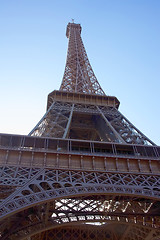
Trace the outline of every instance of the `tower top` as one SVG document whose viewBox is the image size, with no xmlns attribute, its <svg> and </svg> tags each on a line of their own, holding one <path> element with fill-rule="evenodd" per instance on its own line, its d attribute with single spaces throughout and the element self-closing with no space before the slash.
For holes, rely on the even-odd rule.
<svg viewBox="0 0 160 240">
<path fill-rule="evenodd" d="M 67 57 L 64 75 L 62 81 L 60 88 L 60 91 L 79 93 L 92 94 L 105 95 L 105 94 L 96 78 L 88 59 L 87 54 L 85 50 L 84 45 L 81 38 L 81 31 L 82 29 L 80 24 L 76 24 L 73 22 L 69 22 L 67 26 L 66 35 L 69 40 L 68 43 L 68 48 Z"/>
<path fill-rule="evenodd" d="M 70 31 L 71 29 L 75 29 L 80 32 L 81 35 L 81 32 L 82 28 L 80 24 L 75 24 L 73 19 L 72 18 L 72 23 L 68 23 L 66 31 L 66 35 L 68 39 L 69 37 Z"/>
</svg>

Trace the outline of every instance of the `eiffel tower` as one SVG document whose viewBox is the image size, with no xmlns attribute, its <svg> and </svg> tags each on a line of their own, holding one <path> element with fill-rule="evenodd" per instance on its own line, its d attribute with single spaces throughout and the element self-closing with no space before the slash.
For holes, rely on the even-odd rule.
<svg viewBox="0 0 160 240">
<path fill-rule="evenodd" d="M 81 26 L 72 22 L 67 25 L 66 35 L 69 40 L 67 59 L 63 79 L 59 91 L 55 90 L 48 95 L 47 111 L 29 135 L 0 134 L 0 160 L 1 164 L 0 181 L 0 240 L 7 240 L 85 240 L 160 240 L 160 173 L 159 169 L 160 147 L 157 146 L 141 132 L 124 116 L 118 110 L 120 102 L 116 97 L 106 95 L 98 82 L 88 59 L 81 37 Z"/>
</svg>

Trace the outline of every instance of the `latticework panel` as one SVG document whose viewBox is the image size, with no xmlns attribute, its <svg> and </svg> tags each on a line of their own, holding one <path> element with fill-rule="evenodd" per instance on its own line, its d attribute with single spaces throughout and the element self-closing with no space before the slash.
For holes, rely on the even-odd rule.
<svg viewBox="0 0 160 240">
<path fill-rule="evenodd" d="M 71 102 L 54 101 L 44 116 L 41 120 L 31 132 L 30 135 L 35 136 L 39 136 L 59 138 L 65 138 L 98 141 L 110 142 L 123 143 L 133 144 L 148 145 L 153 145 L 155 144 L 142 133 L 120 113 L 116 108 L 108 106 L 98 106 L 89 104 L 69 103 Z"/>
<path fill-rule="evenodd" d="M 60 240 L 78 240 L 76 239 L 83 240 L 100 240 L 98 239 L 107 240 L 159 240 L 160 238 L 160 231 L 154 231 L 146 227 L 141 227 L 132 225 L 116 224 L 110 224 L 108 225 L 103 223 L 98 226 L 94 225 L 82 225 L 78 227 L 76 226 L 60 228 L 55 229 L 44 232 L 36 235 L 31 238 L 31 240 L 53 240 L 51 239 Z"/>
<path fill-rule="evenodd" d="M 159 218 L 151 216 L 147 214 L 141 213 L 142 209 L 141 206 L 142 205 L 147 205 L 147 201 L 141 200 L 141 204 L 140 206 L 140 199 L 121 197 L 115 198 L 111 196 L 95 196 L 91 195 L 89 196 L 57 200 L 49 203 L 38 204 L 37 206 L 22 211 L 7 219 L 2 223 L 0 228 L 2 239 L 22 240 L 30 237 L 36 235 L 40 235 L 50 229 L 53 229 L 61 227 L 65 228 L 67 226 L 84 226 L 84 224 L 93 224 L 92 229 L 95 230 L 94 226 L 98 225 L 99 226 L 103 225 L 107 226 L 110 224 L 121 224 L 125 227 L 118 230 L 115 235 L 119 236 L 123 235 L 123 239 L 127 239 L 129 234 L 132 240 L 136 236 L 141 236 L 141 238 L 135 238 L 136 239 L 145 239 L 145 237 L 149 236 L 148 239 L 152 239 L 151 237 L 154 233 L 154 235 L 159 234 L 157 223 L 159 222 Z M 122 206 L 124 211 L 124 206 L 128 201 L 128 206 L 131 201 L 136 203 L 137 199 L 139 202 L 137 207 L 129 206 L 126 212 L 122 211 Z M 137 226 L 141 226 L 138 230 L 132 233 L 132 229 L 136 230 Z M 127 228 L 127 225 L 132 226 Z M 108 230 L 111 230 L 110 226 Z M 121 239 L 118 236 L 117 239 Z"/>
<path fill-rule="evenodd" d="M 13 186 L 14 190 L 10 195 L 1 202 L 0 213 L 3 223 L 0 228 L 3 239 L 23 239 L 28 236 L 29 237 L 52 228 L 68 224 L 83 224 L 89 222 L 107 223 L 115 222 L 127 224 L 139 224 L 155 231 L 160 226 L 159 209 L 159 176 L 148 174 L 110 173 L 98 171 L 92 172 L 89 171 L 44 169 L 28 168 L 23 167 L 18 168 L 9 166 L 2 169 L 1 181 L 3 186 Z"/>
<path fill-rule="evenodd" d="M 70 103 L 58 102 L 54 102 L 46 113 L 41 120 L 32 131 L 30 134 L 30 135 L 35 136 L 39 136 L 52 137 L 61 138 L 65 136 L 65 130 L 66 130 L 69 119 L 72 117 L 72 106 L 74 106 L 74 105 Z"/>
<path fill-rule="evenodd" d="M 98 227 L 96 226 L 93 227 L 92 225 L 83 225 L 79 227 L 76 226 L 60 228 L 55 229 L 51 230 L 48 231 L 32 237 L 32 240 L 42 240 L 40 239 L 49 240 L 53 240 L 51 239 L 60 240 L 69 240 L 67 239 L 74 240 L 100 240 L 98 239 L 107 240 L 112 240 L 119 239 L 116 237 L 116 233 L 113 230 L 113 225 L 111 229 L 105 229 L 102 225 Z"/>
<path fill-rule="evenodd" d="M 134 144 L 148 145 L 153 144 L 154 146 L 154 143 L 149 139 L 141 132 L 126 118 L 115 108 L 112 107 L 112 108 L 101 106 L 100 105 L 100 109 L 109 122 L 113 128 L 119 135 L 121 138 L 125 143 Z"/>
</svg>

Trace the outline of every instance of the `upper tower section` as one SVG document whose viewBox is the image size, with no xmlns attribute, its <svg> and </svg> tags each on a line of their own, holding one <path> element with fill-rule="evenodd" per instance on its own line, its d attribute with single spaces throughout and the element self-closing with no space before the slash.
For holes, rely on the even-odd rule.
<svg viewBox="0 0 160 240">
<path fill-rule="evenodd" d="M 81 35 L 81 32 L 82 28 L 80 24 L 70 23 L 68 23 L 66 31 L 66 37 L 69 38 L 70 36 L 70 35 L 71 30 L 70 32 L 71 28 L 73 29 L 76 29 L 77 32 L 78 30 Z"/>
<path fill-rule="evenodd" d="M 65 69 L 64 74 L 60 88 L 60 91 L 65 91 L 70 92 L 81 93 L 92 94 L 105 95 L 105 94 L 97 80 L 89 61 L 81 38 L 81 31 L 82 29 L 80 24 L 70 23 L 68 23 L 66 33 L 67 38 L 69 38 L 67 57 Z"/>
</svg>

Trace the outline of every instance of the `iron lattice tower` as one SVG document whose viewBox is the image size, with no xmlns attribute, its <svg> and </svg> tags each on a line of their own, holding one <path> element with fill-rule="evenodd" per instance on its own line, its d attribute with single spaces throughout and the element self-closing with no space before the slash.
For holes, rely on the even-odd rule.
<svg viewBox="0 0 160 240">
<path fill-rule="evenodd" d="M 0 134 L 0 160 L 1 164 L 0 181 L 0 215 L 1 219 L 0 232 L 0 239 L 5 240 L 65 240 L 69 239 L 90 240 L 156 240 L 160 239 L 160 213 L 159 170 L 160 148 L 156 145 L 142 133 L 118 111 L 119 103 L 117 98 L 105 94 L 97 80 L 88 59 L 81 37 L 81 25 L 69 22 L 66 34 L 69 39 L 69 43 L 65 71 L 60 90 L 51 92 L 48 96 L 47 112 L 28 136 L 5 134 Z"/>
</svg>

